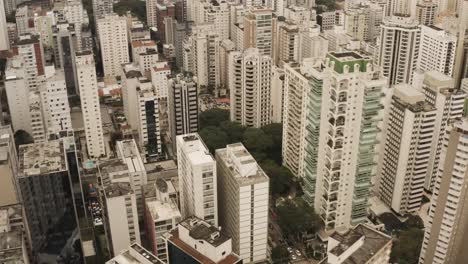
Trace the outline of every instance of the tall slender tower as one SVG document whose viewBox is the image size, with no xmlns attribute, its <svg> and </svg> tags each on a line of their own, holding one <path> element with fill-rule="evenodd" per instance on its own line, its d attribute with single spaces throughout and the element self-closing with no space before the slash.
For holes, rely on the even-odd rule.
<svg viewBox="0 0 468 264">
<path fill-rule="evenodd" d="M 85 130 L 87 148 L 90 158 L 98 158 L 106 155 L 106 151 L 105 147 L 101 117 L 100 106 L 98 95 L 97 78 L 96 74 L 94 57 L 92 51 L 85 51 L 81 52 L 76 52 L 75 60 L 77 71 L 77 78 L 81 101 L 81 105 Z"/>
<path fill-rule="evenodd" d="M 407 84 L 399 84 L 392 89 L 393 93 L 390 104 L 387 109 L 384 125 L 385 136 L 383 140 L 383 151 L 381 160 L 378 171 L 378 175 L 380 188 L 379 195 L 382 201 L 400 215 L 404 215 L 419 210 L 423 193 L 426 172 L 428 168 L 427 164 L 430 157 L 431 145 L 434 133 L 434 125 L 436 118 L 436 109 L 432 105 L 425 101 L 425 97 L 423 93 Z"/>
<path fill-rule="evenodd" d="M 208 222 L 213 225 L 218 226 L 218 221 L 217 178 L 216 161 L 210 153 L 208 149 L 200 137 L 197 133 L 176 136 L 177 148 L 178 172 L 179 181 L 181 215 L 184 219 L 191 216 L 195 216 Z"/>
<path fill-rule="evenodd" d="M 437 71 L 429 71 L 424 74 L 423 83 L 418 87 L 422 90 L 426 97 L 426 101 L 438 110 L 436 113 L 436 120 L 434 124 L 434 135 L 433 137 L 430 156 L 427 167 L 428 166 L 425 183 L 425 189 L 429 191 L 433 189 L 435 182 L 440 160 L 440 155 L 447 128 L 447 124 L 449 121 L 461 118 L 463 113 L 464 102 L 466 97 L 466 92 L 456 88 L 454 79 Z"/>
<path fill-rule="evenodd" d="M 370 58 L 355 52 L 330 52 L 325 61 L 316 65 L 310 69 L 309 110 L 307 116 L 308 123 L 307 128 L 305 164 L 304 188 L 305 200 L 316 208 L 317 212 L 324 222 L 326 230 L 345 229 L 366 219 L 368 202 L 371 185 L 371 178 L 375 175 L 377 138 L 379 133 L 378 124 L 381 120 L 381 113 L 383 92 L 387 86 L 387 81 L 375 67 Z"/>
<path fill-rule="evenodd" d="M 381 32 L 379 46 L 379 51 L 377 59 L 377 64 L 382 67 L 383 73 L 388 79 L 390 85 L 402 83 L 411 83 L 413 73 L 416 68 L 416 60 L 419 54 L 420 36 L 420 29 L 417 21 L 407 16 L 393 16 L 383 20 L 381 27 Z"/>
<path fill-rule="evenodd" d="M 227 234 L 232 237 L 233 251 L 240 255 L 246 263 L 256 263 L 267 260 L 268 236 L 268 229 L 267 225 L 268 221 L 269 179 L 245 147 L 240 143 L 226 145 L 226 148 L 216 150 L 216 157 L 218 177 L 218 191 L 219 203 L 224 206 L 219 207 L 220 225 Z M 251 220 L 245 219 L 246 215 Z"/>
<path fill-rule="evenodd" d="M 441 153 L 441 161 L 438 171 L 437 179 L 429 210 L 429 219 L 428 224 L 425 228 L 424 239 L 419 261 L 419 264 L 465 263 L 468 258 L 468 252 L 466 248 L 468 241 L 466 234 L 468 230 L 468 188 L 468 120 L 464 119 L 456 122 L 449 126 Z"/>
<path fill-rule="evenodd" d="M 271 57 L 261 54 L 258 49 L 251 48 L 243 51 L 245 52 L 231 52 L 229 59 L 229 86 L 232 100 L 231 107 L 231 120 L 239 123 L 245 126 L 254 127 L 258 128 L 271 123 Z"/>
<path fill-rule="evenodd" d="M 109 76 L 120 76 L 122 64 L 127 64 L 130 60 L 129 55 L 127 33 L 127 22 L 125 17 L 121 17 L 115 14 L 106 15 L 97 21 L 99 38 L 103 65 L 104 75 Z"/>
<path fill-rule="evenodd" d="M 0 3 L 0 51 L 5 50 L 9 50 L 10 47 L 9 42 L 8 32 L 6 19 L 5 8 L 3 2 L 3 0 L 1 5 Z"/>
<path fill-rule="evenodd" d="M 244 43 L 244 49 L 253 47 L 259 49 L 260 53 L 264 55 L 272 56 L 272 42 L 275 28 L 274 23 L 275 25 L 276 20 L 273 16 L 272 10 L 261 7 L 254 7 L 256 8 L 251 8 L 249 12 L 245 15 L 244 20 L 244 35 L 243 39 Z"/>
</svg>

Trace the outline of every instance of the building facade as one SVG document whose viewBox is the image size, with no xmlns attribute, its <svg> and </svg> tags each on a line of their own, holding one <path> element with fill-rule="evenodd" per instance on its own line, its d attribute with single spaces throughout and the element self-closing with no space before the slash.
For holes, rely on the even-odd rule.
<svg viewBox="0 0 468 264">
<path fill-rule="evenodd" d="M 240 143 L 227 145 L 225 149 L 220 149 L 216 150 L 216 159 L 218 178 L 218 193 L 219 203 L 223 205 L 219 210 L 219 223 L 223 228 L 224 232 L 232 238 L 232 243 L 233 251 L 239 255 L 246 263 L 256 263 L 268 260 L 268 219 L 269 197 L 269 179 L 257 163 L 244 146 Z"/>
<path fill-rule="evenodd" d="M 177 150 L 178 170 L 181 214 L 184 219 L 191 216 L 195 216 L 215 226 L 218 226 L 218 207 L 217 184 L 217 173 L 216 162 L 198 134 L 194 133 L 177 136 Z"/>
<path fill-rule="evenodd" d="M 271 123 L 271 75 L 272 59 L 268 56 L 261 54 L 260 50 L 252 48 L 239 52 L 231 52 L 229 56 L 228 69 L 229 67 L 229 87 L 231 95 L 231 100 L 230 115 L 231 121 L 240 123 L 244 126 L 254 127 L 258 128 Z"/>
<path fill-rule="evenodd" d="M 86 51 L 82 52 L 77 52 L 75 56 L 75 60 L 77 71 L 76 79 L 77 79 L 81 100 L 81 105 L 85 130 L 87 151 L 90 158 L 98 158 L 106 155 L 106 149 L 104 141 L 102 122 L 101 118 L 100 105 L 98 97 L 97 77 L 96 73 L 94 57 L 92 51 Z"/>
</svg>

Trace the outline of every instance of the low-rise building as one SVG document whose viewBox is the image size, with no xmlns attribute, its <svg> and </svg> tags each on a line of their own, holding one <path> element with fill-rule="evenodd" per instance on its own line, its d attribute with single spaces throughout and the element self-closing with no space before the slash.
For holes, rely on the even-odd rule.
<svg viewBox="0 0 468 264">
<path fill-rule="evenodd" d="M 243 262 L 236 254 L 232 252 L 232 243 L 231 238 L 222 233 L 218 228 L 212 225 L 207 222 L 195 217 L 190 217 L 179 223 L 178 227 L 166 234 L 168 262 L 172 264 L 200 263 L 207 264 L 239 264 Z"/>
<path fill-rule="evenodd" d="M 108 264 L 165 264 L 155 256 L 145 249 L 138 243 L 133 244 L 110 260 L 105 263 Z"/>
<path fill-rule="evenodd" d="M 385 234 L 360 223 L 353 229 L 344 234 L 334 233 L 328 238 L 328 258 L 320 263 L 326 264 L 348 264 L 357 263 L 376 264 L 389 263 L 392 244 L 392 238 Z"/>
</svg>

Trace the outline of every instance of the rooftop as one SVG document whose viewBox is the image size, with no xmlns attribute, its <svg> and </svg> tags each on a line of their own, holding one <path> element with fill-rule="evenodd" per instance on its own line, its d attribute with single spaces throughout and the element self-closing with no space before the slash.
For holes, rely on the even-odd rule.
<svg viewBox="0 0 468 264">
<path fill-rule="evenodd" d="M 179 223 L 182 226 L 188 230 L 191 237 L 197 240 L 203 240 L 216 247 L 222 244 L 230 239 L 230 238 L 220 232 L 218 228 L 202 220 L 195 217 L 190 217 Z"/>
<path fill-rule="evenodd" d="M 15 231 L 4 232 L 0 233 L 0 263 L 23 263 L 23 250 L 22 246 L 23 242 L 23 233 L 19 230 L 13 230 Z"/>
<path fill-rule="evenodd" d="M 113 259 L 109 260 L 106 264 L 164 264 L 158 258 L 138 244 L 134 242 L 129 248 L 113 258 Z"/>
<path fill-rule="evenodd" d="M 124 182 L 120 182 L 118 183 L 112 183 L 107 186 L 106 186 L 104 190 L 107 198 L 112 198 L 122 196 L 133 193 L 130 183 Z"/>
<path fill-rule="evenodd" d="M 192 164 L 197 165 L 209 163 L 214 162 L 214 160 L 204 143 L 197 133 L 188 134 L 177 136 L 178 140 L 178 144 L 182 144 L 181 147 L 186 154 L 188 158 Z"/>
<path fill-rule="evenodd" d="M 66 166 L 65 155 L 62 140 L 55 140 L 52 141 L 22 145 L 19 148 L 19 163 L 20 165 L 19 174 L 24 176 L 28 176 L 48 174 L 54 172 L 64 171 L 68 168 Z"/>
<path fill-rule="evenodd" d="M 181 215 L 176 203 L 174 201 L 170 200 L 168 202 L 164 202 L 156 199 L 157 198 L 150 198 L 145 201 L 149 211 L 154 221 L 159 221 L 168 220 L 176 218 L 181 218 Z"/>
<path fill-rule="evenodd" d="M 225 165 L 240 186 L 250 185 L 269 181 L 268 177 L 261 168 L 253 157 L 247 150 L 242 143 L 237 143 L 233 144 L 229 144 L 226 148 L 216 150 L 216 157 L 222 160 L 224 165 Z"/>
<path fill-rule="evenodd" d="M 240 259 L 236 254 L 232 253 L 220 261 L 215 262 L 192 247 L 186 243 L 180 238 L 178 229 L 182 226 L 185 228 L 189 228 L 189 234 L 195 239 L 200 239 L 204 240 L 205 236 L 211 236 L 214 232 L 218 232 L 218 229 L 199 219 L 194 217 L 191 217 L 179 223 L 179 228 L 173 229 L 170 233 L 169 241 L 187 254 L 191 256 L 197 260 L 201 263 L 206 264 L 232 264 L 239 263 Z M 216 239 L 216 241 L 210 244 L 216 243 L 214 246 L 219 245 L 230 239 L 222 234 Z M 196 223 L 193 221 L 195 220 L 199 221 Z"/>
<path fill-rule="evenodd" d="M 337 240 L 339 244 L 335 247 L 330 250 L 330 253 L 339 256 L 345 252 L 359 240 L 363 238 L 363 244 L 356 250 L 345 260 L 341 263 L 346 264 L 365 263 L 374 256 L 374 255 L 391 242 L 392 238 L 388 236 L 365 225 L 359 224 L 353 229 L 342 235 L 336 232 L 331 235 L 331 238 Z"/>
</svg>

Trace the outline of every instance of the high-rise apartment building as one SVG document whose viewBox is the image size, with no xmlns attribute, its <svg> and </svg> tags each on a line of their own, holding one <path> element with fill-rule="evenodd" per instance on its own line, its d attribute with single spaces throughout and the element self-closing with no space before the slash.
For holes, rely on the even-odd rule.
<svg viewBox="0 0 468 264">
<path fill-rule="evenodd" d="M 429 162 L 426 166 L 428 167 L 425 183 L 425 187 L 428 191 L 432 191 L 436 180 L 440 159 L 440 155 L 447 128 L 447 123 L 452 120 L 462 118 L 464 102 L 466 97 L 466 92 L 456 88 L 454 79 L 439 72 L 435 71 L 425 72 L 423 81 L 419 87 L 424 93 L 426 97 L 426 101 L 438 110 L 434 127 L 434 131 Z"/>
<path fill-rule="evenodd" d="M 417 69 L 418 69 L 424 72 L 435 70 L 452 77 L 453 72 L 453 68 L 455 61 L 455 56 L 457 41 L 457 37 L 446 31 L 435 26 L 423 26 L 421 28 L 421 35 L 419 53 L 417 64 Z"/>
<path fill-rule="evenodd" d="M 166 44 L 166 35 L 164 22 L 166 17 L 175 17 L 175 7 L 174 3 L 170 2 L 161 2 L 163 1 L 156 3 L 156 25 L 157 29 L 156 33 L 156 37 L 161 43 Z"/>
<path fill-rule="evenodd" d="M 136 40 L 131 42 L 131 46 L 132 62 L 140 67 L 141 73 L 145 74 L 160 60 L 159 55 L 157 51 L 157 46 L 155 41 L 146 39 L 144 40 Z"/>
<path fill-rule="evenodd" d="M 14 53 L 18 55 L 23 59 L 25 70 L 25 77 L 27 82 L 27 86 L 32 90 L 36 89 L 37 85 L 39 84 L 40 80 L 39 76 L 44 74 L 45 61 L 43 47 L 41 42 L 38 36 L 33 35 L 29 34 L 19 35 L 19 39 L 16 45 L 13 50 Z"/>
<path fill-rule="evenodd" d="M 0 175 L 3 175 L 0 178 L 0 206 L 2 206 L 14 204 L 20 201 L 17 191 L 16 178 L 18 167 L 18 161 L 14 139 L 13 132 L 10 125 L 5 126 L 0 126 Z"/>
<path fill-rule="evenodd" d="M 268 227 L 269 181 L 268 177 L 247 150 L 241 143 L 226 145 L 226 148 L 216 150 L 217 178 L 219 204 L 224 205 L 219 210 L 219 223 L 223 229 L 232 239 L 232 243 L 233 251 L 237 253 L 246 263 L 255 263 L 267 260 L 268 256 L 267 250 L 268 246 Z"/>
<path fill-rule="evenodd" d="M 438 4 L 436 1 L 430 0 L 419 0 L 416 6 L 416 18 L 421 25 L 431 26 L 434 25 L 435 18 L 437 17 L 438 13 Z"/>
<path fill-rule="evenodd" d="M 169 90 L 168 100 L 169 116 L 169 124 L 171 131 L 171 139 L 175 145 L 176 140 L 176 136 L 190 133 L 194 133 L 198 131 L 198 92 L 197 85 L 191 77 L 185 76 L 179 74 L 173 78 L 170 79 L 168 84 Z"/>
<path fill-rule="evenodd" d="M 60 70 L 56 71 L 49 65 L 50 73 L 46 72 L 44 82 L 39 85 L 38 89 L 41 98 L 42 110 L 44 117 L 44 127 L 45 125 L 47 135 L 54 134 L 63 131 L 73 131 L 72 125 L 66 85 L 64 72 Z"/>
<path fill-rule="evenodd" d="M 219 46 L 221 40 L 214 27 L 212 24 L 206 24 L 192 27 L 192 35 L 188 37 L 185 42 L 186 44 L 186 48 L 184 52 L 187 59 L 187 69 L 197 77 L 197 85 L 204 87 L 217 87 L 220 85 L 219 72 Z"/>
<path fill-rule="evenodd" d="M 9 50 L 10 46 L 9 38 L 8 34 L 7 23 L 6 18 L 5 7 L 2 3 L 0 6 L 0 51 L 5 50 Z"/>
<path fill-rule="evenodd" d="M 29 104 L 27 100 L 29 96 L 29 88 L 27 84 L 25 69 L 26 67 L 21 57 L 17 56 L 8 60 L 5 69 L 5 87 L 10 115 L 11 123 L 14 131 L 23 130 L 32 135 L 32 129 L 30 123 Z"/>
<path fill-rule="evenodd" d="M 127 23 L 125 17 L 121 17 L 116 14 L 109 14 L 96 21 L 98 30 L 104 74 L 106 76 L 120 76 L 121 72 L 121 65 L 130 62 L 127 38 Z"/>
<path fill-rule="evenodd" d="M 92 0 L 93 13 L 94 17 L 94 22 L 97 23 L 98 20 L 105 17 L 106 15 L 114 13 L 113 12 L 113 1 L 111 0 Z M 97 26 L 98 27 L 100 25 L 96 24 Z"/>
<path fill-rule="evenodd" d="M 72 165 L 68 163 L 66 148 L 63 140 L 54 140 L 45 142 L 25 145 L 21 145 L 19 149 L 19 168 L 17 178 L 18 188 L 21 198 L 21 202 L 25 209 L 28 228 L 30 232 L 32 243 L 32 255 L 37 256 L 44 251 L 44 245 L 53 238 L 57 240 L 60 239 L 66 241 L 72 237 L 73 230 L 77 227 L 77 223 L 71 186 L 71 173 Z M 60 254 L 61 248 L 59 247 L 46 252 L 51 255 L 56 255 Z M 66 220 L 67 224 L 58 229 L 56 225 Z"/>
<path fill-rule="evenodd" d="M 3 263 L 22 263 L 29 264 L 31 259 L 30 244 L 30 238 L 29 233 L 26 227 L 27 220 L 25 218 L 25 213 L 21 204 L 9 204 L 5 206 L 0 206 L 0 241 L 2 241 L 0 248 L 0 260 Z"/>
<path fill-rule="evenodd" d="M 218 207 L 217 184 L 217 174 L 216 161 L 211 154 L 200 137 L 197 133 L 193 133 L 177 136 L 176 140 L 177 144 L 178 175 L 179 179 L 180 204 L 181 214 L 184 219 L 191 216 L 195 216 L 215 226 L 218 226 Z"/>
<path fill-rule="evenodd" d="M 229 87 L 231 95 L 231 104 L 230 111 L 231 121 L 240 123 L 245 126 L 254 127 L 258 128 L 271 123 L 271 73 L 272 61 L 271 57 L 262 54 L 260 50 L 254 48 L 250 48 L 240 52 L 231 52 L 229 56 L 228 69 L 229 67 Z"/>
<path fill-rule="evenodd" d="M 144 212 L 144 205 L 142 193 L 142 186 L 147 184 L 147 175 L 142 158 L 137 145 L 134 139 L 118 141 L 117 140 L 115 148 L 117 153 L 117 158 L 105 161 L 99 163 L 98 170 L 103 186 L 107 186 L 116 183 L 120 183 L 124 182 L 129 183 L 135 194 L 138 213 L 139 217 L 142 217 Z"/>
<path fill-rule="evenodd" d="M 245 15 L 243 24 L 244 28 L 243 41 L 244 45 L 243 46 L 244 49 L 251 48 L 257 48 L 262 55 L 272 56 L 272 42 L 274 34 L 276 20 L 273 16 L 272 10 L 261 7 L 256 7 L 250 9 Z"/>
<path fill-rule="evenodd" d="M 77 71 L 77 75 L 76 77 L 80 94 L 81 102 L 81 107 L 83 115 L 83 119 L 85 128 L 86 141 L 87 151 L 90 158 L 98 158 L 106 155 L 106 149 L 104 141 L 103 130 L 101 118 L 100 105 L 98 97 L 98 93 L 97 80 L 94 57 L 92 51 L 86 51 L 82 52 L 77 52 L 75 56 L 75 60 Z"/>
<path fill-rule="evenodd" d="M 295 61 L 298 62 L 300 57 L 300 31 L 299 26 L 293 23 L 286 22 L 279 26 L 278 33 L 273 42 L 273 53 L 272 57 L 276 66 L 281 62 L 285 62 L 286 63 Z"/>
<path fill-rule="evenodd" d="M 425 227 L 425 231 L 419 263 L 423 264 L 464 263 L 468 257 L 468 253 L 466 250 L 466 233 L 468 226 L 468 218 L 466 214 L 468 207 L 468 198 L 467 191 L 468 183 L 467 170 L 468 160 L 467 155 L 468 151 L 467 147 L 468 143 L 468 120 L 464 119 L 456 122 L 448 126 L 448 130 L 445 137 L 441 153 L 441 160 L 438 170 L 436 183 L 434 188 L 429 210 L 429 218 L 428 223 Z"/>
<path fill-rule="evenodd" d="M 148 27 L 155 27 L 157 26 L 156 11 L 157 0 L 146 0 L 146 9 L 147 23 Z"/>
<path fill-rule="evenodd" d="M 104 228 L 107 239 L 108 249 L 111 255 L 116 255 L 134 243 L 141 243 L 140 237 L 139 222 L 137 210 L 137 203 L 135 193 L 130 184 L 125 182 L 119 183 L 112 183 L 102 189 L 101 200 L 103 207 L 103 216 Z"/>
<path fill-rule="evenodd" d="M 167 252 L 166 243 L 164 239 L 164 234 L 176 227 L 181 220 L 181 215 L 177 203 L 177 198 L 168 196 L 168 185 L 164 180 L 160 179 L 155 184 L 151 184 L 151 186 L 145 186 L 145 222 L 146 234 L 153 254 L 163 261 L 167 262 Z"/>
<path fill-rule="evenodd" d="M 372 41 L 376 39 L 380 31 L 379 28 L 382 22 L 383 18 L 383 12 L 381 7 L 377 5 L 366 5 L 362 4 L 360 5 L 356 5 L 346 9 L 344 15 L 345 15 L 344 24 L 346 32 L 355 39 L 362 41 Z"/>
<path fill-rule="evenodd" d="M 75 28 L 73 25 L 66 23 L 61 23 L 53 26 L 52 31 L 55 65 L 57 68 L 61 68 L 64 72 L 66 82 L 67 92 L 69 96 L 77 95 L 78 93 L 76 85 L 75 74 L 76 70 L 75 65 L 73 61 L 73 57 L 75 53 L 75 49 L 77 38 Z"/>
<path fill-rule="evenodd" d="M 77 43 L 76 47 L 78 51 L 83 51 L 82 36 L 82 31 L 83 27 L 89 26 L 89 18 L 85 8 L 83 6 L 82 1 L 78 0 L 69 0 L 65 2 L 64 11 L 63 9 L 64 17 L 67 22 L 73 25 L 76 33 L 76 39 Z"/>
<path fill-rule="evenodd" d="M 151 81 L 154 87 L 155 95 L 156 93 L 157 98 L 161 99 L 163 98 L 167 99 L 168 95 L 168 81 L 169 77 L 171 74 L 171 70 L 167 62 L 165 61 L 160 61 L 154 64 L 153 64 L 151 70 L 150 68 L 151 76 Z"/>
<path fill-rule="evenodd" d="M 325 229 L 345 229 L 366 219 L 371 180 L 375 173 L 377 140 L 379 132 L 378 125 L 381 120 L 382 99 L 383 93 L 387 86 L 387 80 L 383 77 L 370 58 L 355 52 L 332 52 L 327 55 L 325 62 L 317 64 L 310 68 L 310 87 L 308 93 L 308 101 L 307 126 L 304 186 L 305 200 L 316 208 L 319 215 L 325 223 Z"/>
<path fill-rule="evenodd" d="M 139 119 L 138 130 L 139 134 L 140 146 L 144 153 L 146 158 L 155 158 L 162 157 L 163 153 L 160 124 L 159 101 L 157 97 L 154 92 L 153 87 L 148 79 L 149 89 L 142 89 L 138 91 L 138 114 Z"/>
<path fill-rule="evenodd" d="M 418 22 L 407 16 L 397 16 L 395 15 L 384 19 L 381 25 L 381 30 L 379 46 L 379 52 L 377 58 L 377 64 L 382 68 L 384 76 L 388 78 L 389 84 L 393 85 L 401 83 L 410 83 L 416 66 L 420 45 L 420 28 Z"/>
<path fill-rule="evenodd" d="M 389 207 L 398 214 L 403 215 L 416 212 L 420 208 L 423 194 L 426 173 L 428 169 L 427 165 L 430 157 L 431 148 L 434 132 L 434 126 L 436 119 L 436 113 L 437 109 L 425 100 L 425 95 L 420 91 L 407 84 L 400 84 L 393 87 L 393 94 L 386 112 L 383 132 L 385 136 L 383 140 L 383 151 L 378 171 L 379 185 L 380 186 L 379 195 L 380 199 Z"/>
</svg>

